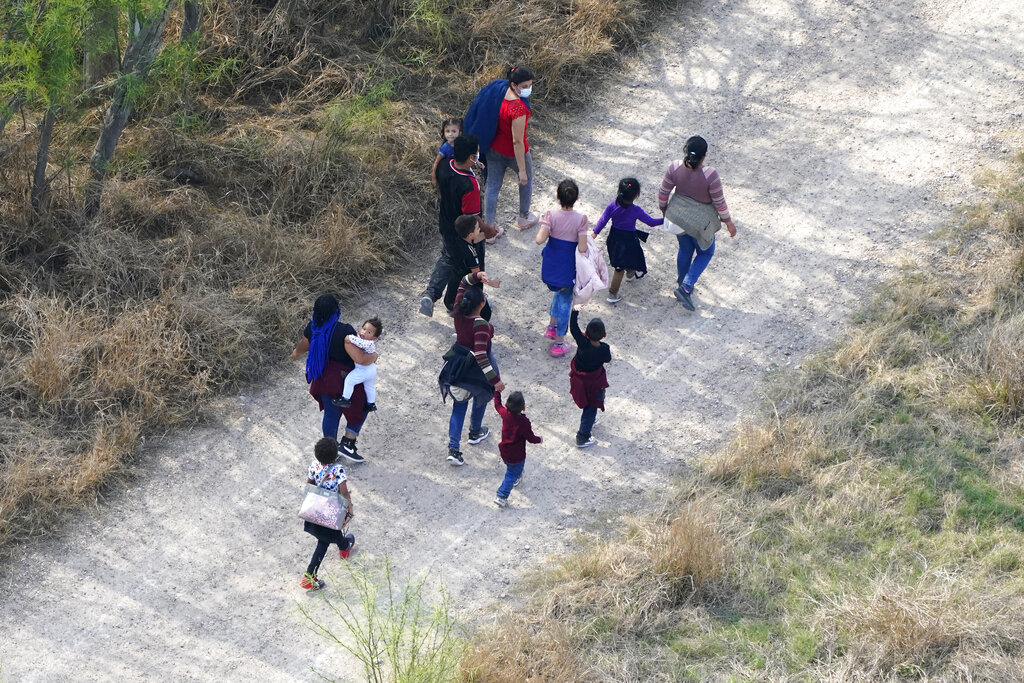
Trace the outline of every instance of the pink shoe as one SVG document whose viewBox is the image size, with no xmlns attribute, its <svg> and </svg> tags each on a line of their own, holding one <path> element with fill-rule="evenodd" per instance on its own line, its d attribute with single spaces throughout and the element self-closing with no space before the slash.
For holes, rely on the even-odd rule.
<svg viewBox="0 0 1024 683">
<path fill-rule="evenodd" d="M 497 226 L 497 233 L 495 237 L 484 240 L 489 245 L 494 245 L 498 238 L 503 236 L 505 231 L 502 226 Z"/>
<path fill-rule="evenodd" d="M 546 329 L 545 333 L 545 337 L 549 339 L 555 339 L 557 335 L 556 325 L 549 324 Z"/>
<path fill-rule="evenodd" d="M 555 342 L 551 347 L 550 351 L 550 355 L 557 358 L 562 357 L 566 355 L 570 349 L 570 345 L 566 342 Z"/>
</svg>

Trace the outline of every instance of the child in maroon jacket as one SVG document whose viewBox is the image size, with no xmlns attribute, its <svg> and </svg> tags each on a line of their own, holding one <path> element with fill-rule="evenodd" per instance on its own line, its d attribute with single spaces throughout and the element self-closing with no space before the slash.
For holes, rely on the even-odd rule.
<svg viewBox="0 0 1024 683">
<path fill-rule="evenodd" d="M 494 503 L 500 507 L 508 507 L 510 494 L 513 488 L 521 482 L 526 458 L 525 442 L 541 443 L 543 439 L 533 433 L 530 420 L 523 412 L 525 408 L 525 399 L 520 391 L 513 392 L 508 398 L 507 407 L 502 405 L 500 392 L 495 391 L 494 396 L 494 404 L 497 411 L 502 418 L 502 434 L 499 446 L 499 453 L 506 466 L 505 478 L 498 489 Z"/>
</svg>

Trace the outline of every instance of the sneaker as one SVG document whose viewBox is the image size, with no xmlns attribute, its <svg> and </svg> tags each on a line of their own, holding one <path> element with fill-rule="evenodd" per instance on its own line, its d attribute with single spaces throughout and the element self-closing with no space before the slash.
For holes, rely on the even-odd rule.
<svg viewBox="0 0 1024 683">
<path fill-rule="evenodd" d="M 317 591 L 323 589 L 326 585 L 324 581 L 319 579 L 315 576 L 305 573 L 300 582 L 300 587 L 308 591 Z"/>
<path fill-rule="evenodd" d="M 557 334 L 557 330 L 555 324 L 549 324 L 545 331 L 545 337 L 552 340 L 556 338 Z"/>
<path fill-rule="evenodd" d="M 576 443 L 577 447 L 582 449 L 587 448 L 595 444 L 596 442 L 593 436 L 589 436 L 585 439 L 582 439 L 579 437 L 576 438 Z"/>
<path fill-rule="evenodd" d="M 453 466 L 463 466 L 465 463 L 465 461 L 462 453 L 456 449 L 452 448 L 449 448 L 447 459 L 449 463 Z"/>
<path fill-rule="evenodd" d="M 351 407 L 351 400 L 343 397 L 339 397 L 331 400 L 334 406 L 345 409 Z"/>
<path fill-rule="evenodd" d="M 559 358 L 565 356 L 571 348 L 568 342 L 556 342 L 551 346 L 550 355 L 553 357 Z"/>
<path fill-rule="evenodd" d="M 485 242 L 489 245 L 494 245 L 498 238 L 503 236 L 505 232 L 503 226 L 497 226 L 497 233 L 494 237 L 486 239 Z"/>
<path fill-rule="evenodd" d="M 513 489 L 519 486 L 523 480 L 523 476 L 521 474 L 516 480 L 513 485 Z"/>
<path fill-rule="evenodd" d="M 506 508 L 510 506 L 508 497 L 496 496 L 493 502 L 499 507 Z"/>
<path fill-rule="evenodd" d="M 534 226 L 539 222 L 539 215 L 531 211 L 526 217 L 519 216 L 516 221 L 517 228 L 521 230 Z"/>
<path fill-rule="evenodd" d="M 346 549 L 339 549 L 339 555 L 340 559 L 344 560 L 348 559 L 354 546 L 355 540 L 355 536 L 352 534 L 347 534 L 346 538 L 348 541 L 348 545 Z"/>
<path fill-rule="evenodd" d="M 419 309 L 419 313 L 431 318 L 433 314 L 434 302 L 429 296 L 424 295 L 421 299 Z"/>
<path fill-rule="evenodd" d="M 358 454 L 355 440 L 348 437 L 343 437 L 339 443 L 338 451 L 341 456 L 354 463 L 362 463 L 366 460 L 364 457 Z"/>
<path fill-rule="evenodd" d="M 606 300 L 609 303 L 615 304 L 621 301 L 621 295 L 618 293 L 612 294 L 610 292 Z"/>
<path fill-rule="evenodd" d="M 636 272 L 632 270 L 627 270 L 625 276 L 625 280 L 630 281 L 636 279 Z"/>
<path fill-rule="evenodd" d="M 377 406 L 376 406 L 375 402 L 370 402 L 365 404 L 364 411 L 368 413 L 368 412 L 372 412 L 377 410 Z"/>
<path fill-rule="evenodd" d="M 365 462 L 365 458 L 356 451 L 352 451 L 350 452 L 339 448 L 339 455 L 343 457 L 353 463 L 360 464 Z"/>
<path fill-rule="evenodd" d="M 680 301 L 685 308 L 690 311 L 695 311 L 695 307 L 690 296 L 690 292 L 684 289 L 683 286 L 679 286 L 674 292 L 675 297 Z"/>
<path fill-rule="evenodd" d="M 480 431 L 475 432 L 471 430 L 468 436 L 468 444 L 475 445 L 486 439 L 489 435 L 489 427 L 483 426 Z"/>
</svg>

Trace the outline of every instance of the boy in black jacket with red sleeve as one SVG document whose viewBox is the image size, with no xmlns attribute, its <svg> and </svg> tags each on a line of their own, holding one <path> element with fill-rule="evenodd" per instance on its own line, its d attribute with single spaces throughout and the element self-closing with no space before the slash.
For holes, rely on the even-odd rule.
<svg viewBox="0 0 1024 683">
<path fill-rule="evenodd" d="M 542 438 L 533 433 L 530 420 L 523 412 L 525 408 L 525 401 L 521 392 L 515 391 L 508 397 L 507 407 L 503 406 L 500 392 L 495 392 L 494 397 L 495 408 L 502 418 L 502 436 L 499 445 L 499 453 L 506 466 L 505 478 L 498 489 L 494 503 L 500 507 L 508 507 L 510 493 L 521 481 L 525 464 L 525 445 L 527 441 L 531 443 L 542 443 Z"/>
</svg>

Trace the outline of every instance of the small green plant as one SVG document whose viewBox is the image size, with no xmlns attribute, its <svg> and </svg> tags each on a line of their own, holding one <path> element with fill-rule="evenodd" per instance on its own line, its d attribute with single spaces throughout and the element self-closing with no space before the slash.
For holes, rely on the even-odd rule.
<svg viewBox="0 0 1024 683">
<path fill-rule="evenodd" d="M 340 141 L 355 133 L 364 136 L 373 136 L 381 134 L 391 123 L 392 104 L 391 99 L 395 94 L 396 79 L 386 79 L 361 94 L 336 99 L 325 111 L 322 118 L 322 130 L 330 141 Z"/>
<path fill-rule="evenodd" d="M 327 598 L 326 602 L 339 624 L 322 623 L 304 606 L 299 607 L 314 631 L 346 650 L 362 663 L 366 680 L 375 683 L 444 683 L 454 679 L 462 649 L 461 643 L 456 633 L 448 596 L 443 591 L 439 604 L 430 603 L 424 594 L 425 574 L 413 579 L 404 586 L 398 584 L 390 559 L 386 557 L 378 567 L 372 567 L 356 562 L 346 564 L 347 589 L 338 590 L 337 599 Z"/>
</svg>

